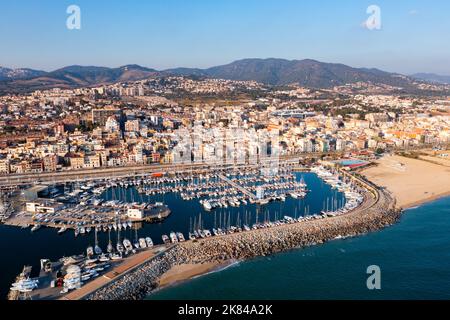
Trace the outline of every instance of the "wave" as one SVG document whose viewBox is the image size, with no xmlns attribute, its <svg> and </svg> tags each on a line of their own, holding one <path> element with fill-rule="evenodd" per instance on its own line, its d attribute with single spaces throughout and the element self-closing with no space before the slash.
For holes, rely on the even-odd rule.
<svg viewBox="0 0 450 320">
<path fill-rule="evenodd" d="M 217 273 L 228 269 L 239 265 L 242 262 L 238 260 L 232 262 L 219 266 L 216 268 L 206 273 L 193 277 L 192 279 L 194 279 L 202 277 L 206 275 Z"/>
<path fill-rule="evenodd" d="M 405 210 L 412 210 L 420 208 L 422 206 L 413 206 L 415 207 L 411 207 Z"/>
</svg>

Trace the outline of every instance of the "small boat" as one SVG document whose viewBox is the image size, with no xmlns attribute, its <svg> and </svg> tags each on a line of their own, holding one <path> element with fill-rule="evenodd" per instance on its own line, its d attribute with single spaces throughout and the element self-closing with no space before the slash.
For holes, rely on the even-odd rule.
<svg viewBox="0 0 450 320">
<path fill-rule="evenodd" d="M 151 238 L 150 237 L 146 237 L 145 240 L 148 248 L 149 246 L 149 248 L 153 247 L 153 242 Z"/>
<path fill-rule="evenodd" d="M 212 210 L 212 206 L 208 201 L 204 201 L 203 204 L 203 206 L 206 211 L 210 211 Z"/>
<path fill-rule="evenodd" d="M 81 277 L 81 281 L 85 282 L 91 279 L 91 275 L 89 274 L 85 275 L 82 275 Z"/>
<path fill-rule="evenodd" d="M 178 241 L 178 240 L 177 236 L 175 232 L 171 232 L 169 236 L 170 236 L 170 241 L 173 243 L 177 243 Z"/>
<path fill-rule="evenodd" d="M 289 193 L 289 195 L 294 199 L 298 199 L 299 198 L 299 194 L 294 192 Z"/>
<path fill-rule="evenodd" d="M 204 231 L 202 230 L 198 230 L 198 233 L 201 238 L 205 238 L 206 236 Z"/>
<path fill-rule="evenodd" d="M 123 242 L 123 244 L 125 248 L 128 252 L 132 252 L 133 251 L 133 247 L 131 243 L 128 239 L 124 239 Z"/>
<path fill-rule="evenodd" d="M 25 292 L 31 292 L 38 287 L 39 282 L 38 280 L 34 280 L 27 278 L 28 279 L 23 279 L 13 284 L 10 290 L 14 291 Z"/>
<path fill-rule="evenodd" d="M 111 260 L 118 260 L 122 259 L 122 256 L 119 254 L 112 254 L 111 256 Z"/>
<path fill-rule="evenodd" d="M 99 255 L 102 254 L 102 250 L 98 244 L 97 232 L 97 228 L 95 228 L 95 245 L 94 250 L 95 254 Z"/>
<path fill-rule="evenodd" d="M 124 253 L 125 250 L 122 244 L 121 243 L 117 243 L 116 247 L 117 251 L 121 254 Z"/>
<path fill-rule="evenodd" d="M 177 232 L 176 235 L 178 239 L 179 242 L 184 242 L 185 240 L 184 236 L 181 232 Z"/>
<path fill-rule="evenodd" d="M 140 238 L 139 241 L 139 247 L 143 249 L 147 247 L 147 244 L 145 239 L 144 238 Z"/>
<path fill-rule="evenodd" d="M 58 230 L 58 234 L 60 234 L 64 233 L 67 229 L 67 228 L 68 227 L 64 226 L 62 227 Z"/>
<path fill-rule="evenodd" d="M 212 236 L 210 231 L 209 230 L 205 230 L 203 231 L 206 237 L 211 237 Z"/>
<path fill-rule="evenodd" d="M 170 240 L 168 236 L 166 235 L 162 235 L 162 239 L 164 243 L 165 244 L 169 244 L 170 242 Z"/>
<path fill-rule="evenodd" d="M 96 263 L 96 262 L 99 260 L 94 258 L 92 259 L 87 259 L 85 262 L 86 265 L 88 265 Z"/>
<path fill-rule="evenodd" d="M 110 259 L 107 255 L 103 254 L 99 257 L 99 261 L 102 262 L 106 262 L 110 260 Z"/>
<path fill-rule="evenodd" d="M 112 253 L 114 249 L 111 242 L 109 242 L 107 247 L 107 251 L 108 253 Z"/>
<path fill-rule="evenodd" d="M 94 248 L 94 250 L 95 254 L 99 255 L 102 254 L 102 250 L 97 244 Z"/>
<path fill-rule="evenodd" d="M 41 227 L 41 225 L 39 224 L 37 224 L 33 226 L 31 230 L 31 232 L 34 232 L 40 229 Z"/>
<path fill-rule="evenodd" d="M 89 257 L 94 255 L 94 250 L 92 246 L 89 246 L 86 250 L 87 256 Z"/>
</svg>

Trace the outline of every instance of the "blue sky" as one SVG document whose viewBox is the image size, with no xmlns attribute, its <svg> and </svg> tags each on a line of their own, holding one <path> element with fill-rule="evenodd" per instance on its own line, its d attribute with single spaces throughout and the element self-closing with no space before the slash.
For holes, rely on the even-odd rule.
<svg viewBox="0 0 450 320">
<path fill-rule="evenodd" d="M 115 67 L 132 63 L 160 69 L 182 66 L 187 67 L 207 67 L 226 63 L 243 58 L 264 58 L 271 57 L 291 59 L 310 58 L 326 62 L 340 62 L 356 67 L 376 67 L 384 70 L 404 73 L 429 72 L 450 75 L 450 18 L 450 2 L 446 0 L 427 1 L 423 0 L 370 0 L 313 1 L 289 0 L 130 0 L 125 1 L 107 0 L 23 0 L 19 1 L 0 1 L 0 32 L 2 46 L 0 50 L 0 65 L 10 67 L 28 67 L 37 69 L 50 70 L 73 64 L 110 66 Z M 381 10 L 382 29 L 371 31 L 362 26 L 369 16 L 366 12 L 367 6 L 377 4 Z M 70 30 L 66 29 L 67 7 L 73 3 L 81 8 L 81 30 Z"/>
</svg>

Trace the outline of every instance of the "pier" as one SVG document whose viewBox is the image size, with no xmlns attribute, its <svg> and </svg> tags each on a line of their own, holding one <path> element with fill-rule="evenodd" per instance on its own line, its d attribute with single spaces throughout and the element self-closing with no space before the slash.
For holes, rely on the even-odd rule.
<svg viewBox="0 0 450 320">
<path fill-rule="evenodd" d="M 244 194 L 253 199 L 256 200 L 256 196 L 252 193 L 243 187 L 232 181 L 222 174 L 218 174 L 218 177 L 225 182 L 229 184 L 234 188 L 240 191 Z"/>
<path fill-rule="evenodd" d="M 139 253 L 126 259 L 106 274 L 90 282 L 79 290 L 73 291 L 62 297 L 58 300 L 81 300 L 99 290 L 122 278 L 123 277 L 152 260 L 164 254 L 166 250 L 170 250 L 171 247 L 159 246 Z"/>
</svg>

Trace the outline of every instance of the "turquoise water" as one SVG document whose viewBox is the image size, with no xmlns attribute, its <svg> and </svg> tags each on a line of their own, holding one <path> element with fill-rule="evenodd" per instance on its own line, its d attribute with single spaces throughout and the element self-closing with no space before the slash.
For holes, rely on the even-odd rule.
<svg viewBox="0 0 450 320">
<path fill-rule="evenodd" d="M 335 241 L 322 245 L 239 263 L 224 270 L 206 275 L 173 287 L 164 289 L 151 295 L 148 299 L 309 299 L 450 299 L 450 197 L 416 208 L 408 210 L 399 223 L 382 231 L 355 238 Z M 366 286 L 367 275 L 366 270 L 369 265 L 378 265 L 381 269 L 381 290 L 369 291 Z"/>
<path fill-rule="evenodd" d="M 366 164 L 369 162 L 360 160 L 354 159 L 356 160 L 346 160 L 338 161 L 338 163 L 344 166 L 359 165 Z"/>
</svg>

